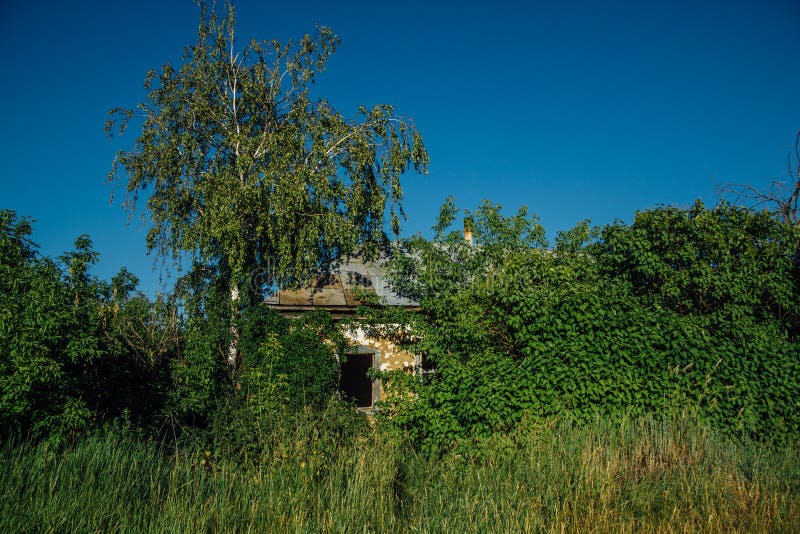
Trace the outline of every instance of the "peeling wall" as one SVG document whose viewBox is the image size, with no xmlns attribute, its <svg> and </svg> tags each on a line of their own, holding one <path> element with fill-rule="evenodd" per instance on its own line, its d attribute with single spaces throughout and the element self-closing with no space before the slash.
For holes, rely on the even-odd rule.
<svg viewBox="0 0 800 534">
<path fill-rule="evenodd" d="M 369 336 L 364 329 L 359 328 L 345 330 L 345 335 L 351 342 L 357 345 L 374 349 L 380 353 L 380 370 L 383 371 L 410 368 L 417 364 L 416 358 L 413 352 L 407 350 L 402 348 L 391 340 L 374 338 Z"/>
</svg>

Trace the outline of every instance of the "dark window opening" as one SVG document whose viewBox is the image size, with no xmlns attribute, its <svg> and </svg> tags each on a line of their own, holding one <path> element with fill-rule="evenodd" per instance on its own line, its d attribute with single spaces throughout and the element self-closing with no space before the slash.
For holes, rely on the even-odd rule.
<svg viewBox="0 0 800 534">
<path fill-rule="evenodd" d="M 345 361 L 341 364 L 341 391 L 344 398 L 355 403 L 358 408 L 371 408 L 374 403 L 374 382 L 368 375 L 369 370 L 374 366 L 374 353 L 361 353 L 359 354 L 348 354 Z"/>
<path fill-rule="evenodd" d="M 437 367 L 436 363 L 432 361 L 428 358 L 427 353 L 422 353 L 420 356 L 420 366 L 423 373 L 431 373 L 436 371 Z"/>
<path fill-rule="evenodd" d="M 416 355 L 416 374 L 422 384 L 429 384 L 433 379 L 437 372 L 437 364 L 428 358 L 427 354 L 423 352 Z"/>
</svg>

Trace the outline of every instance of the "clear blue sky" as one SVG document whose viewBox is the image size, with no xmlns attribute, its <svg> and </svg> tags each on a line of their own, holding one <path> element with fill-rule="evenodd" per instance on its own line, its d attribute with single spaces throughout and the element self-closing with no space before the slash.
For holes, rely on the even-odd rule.
<svg viewBox="0 0 800 534">
<path fill-rule="evenodd" d="M 440 3 L 431 8 L 426 2 L 237 2 L 238 36 L 285 39 L 313 31 L 315 23 L 331 26 L 344 42 L 317 85 L 317 91 L 348 116 L 361 104 L 393 103 L 401 115 L 412 117 L 424 137 L 431 156 L 430 176 L 409 175 L 405 181 L 407 221 L 403 233 L 427 232 L 445 195 L 454 194 L 460 207 L 474 208 L 485 197 L 513 211 L 524 204 L 540 217 L 551 235 L 587 217 L 597 224 L 631 219 L 634 212 L 661 204 L 688 206 L 698 197 L 713 204 L 718 183 L 745 182 L 761 186 L 785 176 L 786 160 L 800 122 L 800 1 L 766 0 L 744 2 L 676 2 Z M 141 224 L 128 225 L 119 203 L 111 204 L 105 178 L 116 150 L 130 147 L 135 131 L 110 143 L 101 132 L 108 108 L 132 105 L 143 98 L 142 80 L 147 69 L 179 60 L 182 47 L 194 40 L 198 10 L 190 1 L 85 2 L 29 2 L 0 0 L 0 205 L 36 218 L 35 236 L 44 254 L 57 255 L 69 248 L 77 234 L 89 233 L 102 257 L 96 273 L 107 278 L 125 265 L 140 277 L 148 294 L 159 286 L 152 257 L 146 256 Z"/>
</svg>

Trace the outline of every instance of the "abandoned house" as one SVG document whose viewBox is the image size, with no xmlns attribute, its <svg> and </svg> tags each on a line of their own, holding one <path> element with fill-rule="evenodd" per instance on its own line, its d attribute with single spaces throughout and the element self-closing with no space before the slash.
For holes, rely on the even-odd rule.
<svg viewBox="0 0 800 534">
<path fill-rule="evenodd" d="M 383 257 L 371 262 L 364 261 L 360 256 L 340 261 L 337 265 L 325 269 L 310 285 L 298 289 L 278 291 L 267 298 L 265 303 L 285 316 L 295 316 L 303 312 L 320 309 L 330 312 L 334 319 L 354 318 L 359 304 L 358 295 L 375 293 L 385 305 L 410 308 L 418 308 L 418 304 L 394 293 L 389 286 L 386 274 L 387 258 Z M 379 380 L 370 379 L 369 370 L 421 369 L 420 357 L 388 340 L 371 337 L 365 328 L 345 329 L 345 334 L 356 347 L 355 354 L 349 354 L 341 367 L 341 389 L 344 396 L 354 401 L 361 411 L 372 411 L 375 407 L 375 403 L 384 395 Z"/>
</svg>

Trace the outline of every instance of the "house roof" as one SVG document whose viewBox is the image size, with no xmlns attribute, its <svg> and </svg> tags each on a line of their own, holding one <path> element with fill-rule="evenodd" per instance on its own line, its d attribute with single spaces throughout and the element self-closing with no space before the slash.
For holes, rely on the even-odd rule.
<svg viewBox="0 0 800 534">
<path fill-rule="evenodd" d="M 318 309 L 325 309 L 336 315 L 353 313 L 356 307 L 363 303 L 358 299 L 359 294 L 376 294 L 382 304 L 391 306 L 418 307 L 418 303 L 396 294 L 390 287 L 387 274 L 388 257 L 384 256 L 374 261 L 366 261 L 360 256 L 341 260 L 336 264 L 323 269 L 307 286 L 296 289 L 285 289 L 274 293 L 265 299 L 265 304 L 284 312 L 297 312 Z"/>
</svg>

